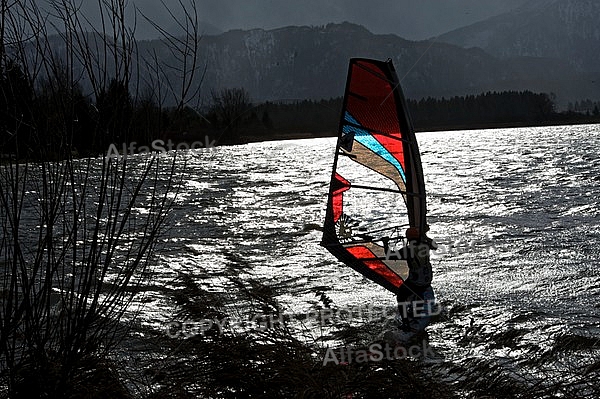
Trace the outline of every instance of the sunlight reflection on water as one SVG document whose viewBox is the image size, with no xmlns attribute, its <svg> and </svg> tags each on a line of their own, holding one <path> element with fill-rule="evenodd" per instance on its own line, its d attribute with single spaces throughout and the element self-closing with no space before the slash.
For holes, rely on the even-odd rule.
<svg viewBox="0 0 600 399">
<path fill-rule="evenodd" d="M 438 299 L 453 315 L 430 326 L 430 342 L 441 350 L 453 348 L 470 328 L 477 328 L 481 337 L 489 337 L 513 329 L 523 330 L 516 356 L 522 357 L 532 343 L 542 348 L 556 332 L 575 331 L 598 332 L 600 281 L 599 275 L 600 209 L 599 167 L 600 127 L 596 125 L 424 133 L 417 135 L 422 156 L 428 199 L 430 234 L 445 250 L 433 257 L 434 285 Z M 319 300 L 313 288 L 318 286 L 337 307 L 374 305 L 394 307 L 394 296 L 343 265 L 319 245 L 335 143 L 333 138 L 261 143 L 219 148 L 209 152 L 188 152 L 186 174 L 188 180 L 171 216 L 169 238 L 159 255 L 160 264 L 153 279 L 154 285 L 169 284 L 177 273 L 183 271 L 194 276 L 206 286 L 225 288 L 222 273 L 228 266 L 278 288 L 278 299 L 287 313 L 304 313 L 317 305 Z M 170 319 L 169 308 L 162 305 L 155 313 L 150 305 L 145 312 L 146 323 L 155 324 Z M 476 340 L 471 350 L 491 356 L 496 349 Z M 448 356 L 465 357 L 473 354 L 448 352 Z"/>
</svg>

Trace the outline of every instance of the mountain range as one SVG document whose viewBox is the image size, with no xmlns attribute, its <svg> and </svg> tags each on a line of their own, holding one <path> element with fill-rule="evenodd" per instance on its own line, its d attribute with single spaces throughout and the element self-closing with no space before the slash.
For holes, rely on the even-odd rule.
<svg viewBox="0 0 600 399">
<path fill-rule="evenodd" d="M 502 58 L 521 57 L 545 58 L 566 60 L 577 73 L 600 73 L 600 23 L 600 2 L 596 0 L 538 0 L 527 4 L 512 11 L 463 28 L 458 29 L 443 35 L 438 40 L 466 48 L 477 47 L 496 57 Z"/>
<path fill-rule="evenodd" d="M 343 91 L 348 59 L 352 57 L 368 57 L 393 60 L 407 97 L 418 99 L 425 97 L 447 97 L 492 91 L 515 90 L 527 90 L 554 94 L 558 106 L 565 106 L 568 102 L 587 98 L 600 100 L 600 17 L 600 3 L 595 0 L 542 0 L 532 2 L 515 10 L 425 41 L 409 41 L 394 35 L 373 34 L 361 26 L 349 23 L 333 24 L 322 26 L 295 26 L 269 30 L 234 30 L 222 34 L 202 37 L 200 57 L 206 68 L 201 92 L 207 94 L 212 89 L 244 87 L 255 101 L 339 97 Z M 154 46 L 152 40 L 145 45 Z"/>
<path fill-rule="evenodd" d="M 600 2 L 596 0 L 534 0 L 514 10 L 427 40 L 411 41 L 392 34 L 374 34 L 362 26 L 350 23 L 334 23 L 318 26 L 292 26 L 275 29 L 232 30 L 221 34 L 203 36 L 200 41 L 199 60 L 205 70 L 194 83 L 202 98 L 210 98 L 211 91 L 226 88 L 245 88 L 254 102 L 329 98 L 342 96 L 350 57 L 368 57 L 380 59 L 392 58 L 407 98 L 450 97 L 494 91 L 531 91 L 552 94 L 559 109 L 566 108 L 568 103 L 585 99 L 600 100 L 600 24 Z M 138 41 L 139 54 L 151 54 L 161 63 L 173 65 L 173 54 L 165 43 L 158 40 Z"/>
</svg>

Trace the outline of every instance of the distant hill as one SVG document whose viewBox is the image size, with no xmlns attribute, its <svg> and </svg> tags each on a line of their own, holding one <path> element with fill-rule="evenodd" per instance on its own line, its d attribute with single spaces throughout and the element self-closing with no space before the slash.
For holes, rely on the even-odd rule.
<svg viewBox="0 0 600 399">
<path fill-rule="evenodd" d="M 513 60 L 517 57 L 524 59 L 545 59 L 548 66 L 558 63 L 568 65 L 572 71 L 555 84 L 555 90 L 568 98 L 600 98 L 600 0 L 536 0 L 512 11 L 448 33 L 438 38 L 439 41 L 467 48 L 477 47 L 483 49 L 486 53 L 504 60 Z M 547 81 L 552 78 L 542 73 L 539 78 Z"/>
<path fill-rule="evenodd" d="M 478 47 L 495 56 L 504 58 L 513 57 L 540 57 L 564 59 L 579 72 L 600 73 L 600 2 L 596 0 L 536 0 L 515 10 L 451 32 L 441 36 L 438 40 L 466 48 Z"/>
<path fill-rule="evenodd" d="M 426 96 L 446 96 L 499 88 L 493 76 L 503 76 L 505 82 L 520 72 L 508 73 L 496 59 L 479 50 L 467 50 L 448 44 L 408 41 L 393 35 L 375 35 L 359 25 L 343 23 L 317 27 L 289 27 L 272 30 L 231 31 L 221 35 L 203 38 L 202 60 L 208 66 L 203 87 L 245 87 L 257 100 L 274 99 L 315 99 L 339 96 L 343 91 L 349 58 L 358 56 L 384 59 L 393 58 L 399 77 L 405 77 L 403 84 L 408 96 L 418 98 Z"/>
<path fill-rule="evenodd" d="M 518 46 L 503 46 L 504 50 L 495 44 L 507 27 L 498 22 L 482 33 L 485 26 L 477 24 L 470 27 L 474 33 L 458 30 L 435 41 L 409 41 L 394 35 L 376 35 L 358 25 L 347 23 L 308 27 L 294 26 L 271 30 L 235 30 L 216 35 L 201 37 L 199 63 L 203 66 L 202 81 L 199 77 L 193 84 L 200 87 L 200 96 L 209 99 L 211 90 L 226 88 L 245 88 L 255 102 L 270 100 L 333 98 L 343 94 L 349 57 L 392 58 L 406 95 L 413 99 L 460 96 L 495 91 L 524 91 L 554 93 L 556 101 L 565 109 L 568 103 L 585 99 L 600 100 L 600 79 L 595 64 L 600 52 L 591 50 L 597 47 L 598 28 L 592 25 L 582 30 L 591 32 L 576 51 L 545 34 L 528 44 L 532 49 L 518 51 Z M 153 54 L 163 65 L 174 65 L 173 54 L 165 43 L 158 40 L 139 41 L 137 48 L 141 55 Z M 525 31 L 529 19 L 537 15 L 522 7 L 516 17 Z M 177 83 L 176 70 L 166 68 L 163 73 L 173 73 L 171 81 Z M 482 47 L 468 47 L 475 43 L 476 34 Z M 559 2 L 548 2 L 549 13 Z M 577 7 L 573 15 L 580 16 L 583 11 Z M 460 42 L 459 37 L 469 38 L 470 42 Z M 551 49 L 550 42 L 556 42 L 556 48 Z M 491 21 L 504 21 L 505 16 Z M 169 90 L 179 91 L 176 85 Z M 456 44 L 442 42 L 455 40 Z M 53 49 L 61 46 L 57 41 Z M 139 70 L 147 74 L 143 66 Z M 533 49 L 536 42 L 539 50 Z"/>
<path fill-rule="evenodd" d="M 348 59 L 357 56 L 383 59 L 392 58 L 407 96 L 413 98 L 450 96 L 472 94 L 489 91 L 520 90 L 555 93 L 559 101 L 565 102 L 593 96 L 583 88 L 571 83 L 581 80 L 581 72 L 566 59 L 548 59 L 540 57 L 500 57 L 476 48 L 467 49 L 453 44 L 424 41 L 408 41 L 394 35 L 375 35 L 359 25 L 344 23 L 315 27 L 289 27 L 272 30 L 234 30 L 220 35 L 202 37 L 201 61 L 207 66 L 202 87 L 205 94 L 212 88 L 245 87 L 255 100 L 301 99 L 308 98 L 315 99 L 339 96 L 343 91 Z"/>
</svg>

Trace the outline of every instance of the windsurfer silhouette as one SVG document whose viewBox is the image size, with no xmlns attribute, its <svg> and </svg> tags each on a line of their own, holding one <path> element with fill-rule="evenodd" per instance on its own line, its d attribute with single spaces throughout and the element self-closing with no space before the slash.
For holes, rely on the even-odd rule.
<svg viewBox="0 0 600 399">
<path fill-rule="evenodd" d="M 398 343 L 405 343 L 423 331 L 430 322 L 435 310 L 435 297 L 431 284 L 433 275 L 430 259 L 430 250 L 437 248 L 436 244 L 426 236 L 426 230 L 422 233 L 416 228 L 409 228 L 406 232 L 407 245 L 401 251 L 401 257 L 407 261 L 409 269 L 409 275 L 397 292 L 398 312 L 396 319 L 399 328 L 385 332 L 384 338 L 389 341 L 394 341 Z"/>
</svg>

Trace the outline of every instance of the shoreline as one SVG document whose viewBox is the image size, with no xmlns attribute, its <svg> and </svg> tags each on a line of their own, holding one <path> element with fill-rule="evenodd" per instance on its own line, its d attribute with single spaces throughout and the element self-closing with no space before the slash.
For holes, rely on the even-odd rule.
<svg viewBox="0 0 600 399">
<path fill-rule="evenodd" d="M 554 121 L 545 121 L 537 124 L 513 122 L 501 123 L 493 123 L 466 125 L 451 125 L 435 126 L 415 128 L 415 133 L 440 132 L 447 132 L 449 133 L 457 131 L 476 130 L 485 130 L 502 129 L 536 127 L 567 126 L 574 125 L 600 125 L 600 119 L 592 121 L 564 121 L 560 122 Z M 292 132 L 290 133 L 281 133 L 269 135 L 268 134 L 262 135 L 251 134 L 247 135 L 241 135 L 241 140 L 236 143 L 218 144 L 218 146 L 227 145 L 237 145 L 262 142 L 274 141 L 325 138 L 337 136 L 337 132 Z"/>
<path fill-rule="evenodd" d="M 583 125 L 600 125 L 600 118 L 594 119 L 590 117 L 591 120 L 565 121 L 554 121 L 550 120 L 534 124 L 522 122 L 490 123 L 465 125 L 449 125 L 422 127 L 415 128 L 415 134 L 431 132 L 446 132 L 451 133 L 456 131 L 506 129 L 514 128 L 541 127 Z M 326 131 L 324 132 L 296 132 L 269 134 L 240 134 L 240 140 L 233 142 L 226 142 L 220 143 L 216 141 L 215 147 L 241 145 L 253 143 L 269 142 L 274 141 L 297 140 L 323 138 L 332 138 L 337 136 L 337 132 Z M 0 156 L 0 165 L 8 165 L 17 161 L 10 153 L 2 153 Z M 186 140 L 176 140 L 174 144 L 178 145 L 194 142 L 196 134 Z M 26 158 L 19 161 L 34 162 L 43 161 Z M 107 155 L 103 153 L 89 156 L 88 157 L 95 157 Z M 87 158 L 72 154 L 74 159 Z M 51 160 L 56 161 L 59 159 L 52 159 Z M 209 136 L 201 136 L 205 138 Z"/>
</svg>

